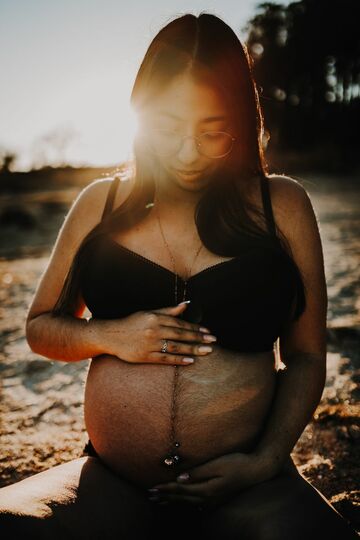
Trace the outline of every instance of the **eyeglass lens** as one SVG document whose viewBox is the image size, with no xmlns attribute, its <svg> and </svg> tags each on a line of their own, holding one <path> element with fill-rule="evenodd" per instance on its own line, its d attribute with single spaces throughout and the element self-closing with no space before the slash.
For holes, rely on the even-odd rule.
<svg viewBox="0 0 360 540">
<path fill-rule="evenodd" d="M 195 138 L 199 153 L 211 158 L 222 157 L 231 151 L 233 144 L 233 137 L 229 134 L 225 132 L 220 132 L 213 131 L 211 132 L 206 132 Z M 161 156 L 168 156 L 177 153 L 180 149 L 185 137 L 173 131 L 169 130 L 156 129 L 152 131 L 150 138 L 150 143 L 154 151 Z"/>
</svg>

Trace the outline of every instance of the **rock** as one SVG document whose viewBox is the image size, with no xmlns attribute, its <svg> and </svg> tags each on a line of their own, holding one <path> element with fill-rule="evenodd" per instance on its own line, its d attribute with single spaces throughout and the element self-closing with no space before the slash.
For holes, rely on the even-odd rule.
<svg viewBox="0 0 360 540">
<path fill-rule="evenodd" d="M 341 426 L 336 426 L 336 429 L 335 429 L 337 437 L 344 440 L 347 439 L 349 439 L 349 434 L 346 426 L 343 426 L 339 425 Z"/>
<path fill-rule="evenodd" d="M 36 359 L 29 362 L 26 367 L 26 372 L 28 373 L 32 373 L 41 371 L 48 368 L 49 366 L 49 362 L 40 359 Z"/>
<path fill-rule="evenodd" d="M 359 440 L 360 438 L 360 426 L 353 424 L 348 427 L 348 434 L 352 440 Z"/>
</svg>

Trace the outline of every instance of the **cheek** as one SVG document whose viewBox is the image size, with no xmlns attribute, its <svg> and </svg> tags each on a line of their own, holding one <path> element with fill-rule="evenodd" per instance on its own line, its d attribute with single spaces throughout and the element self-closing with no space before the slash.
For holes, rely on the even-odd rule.
<svg viewBox="0 0 360 540">
<path fill-rule="evenodd" d="M 170 171 L 172 167 L 172 159 L 170 158 L 161 158 L 159 161 L 159 166 L 164 169 L 168 171 Z"/>
<path fill-rule="evenodd" d="M 163 169 L 168 170 L 171 165 L 171 159 L 169 158 L 165 158 L 157 156 L 153 158 L 154 169 L 158 171 Z"/>
<path fill-rule="evenodd" d="M 210 172 L 215 172 L 221 168 L 222 167 L 222 163 L 221 160 L 211 160 L 208 166 L 209 173 Z"/>
</svg>

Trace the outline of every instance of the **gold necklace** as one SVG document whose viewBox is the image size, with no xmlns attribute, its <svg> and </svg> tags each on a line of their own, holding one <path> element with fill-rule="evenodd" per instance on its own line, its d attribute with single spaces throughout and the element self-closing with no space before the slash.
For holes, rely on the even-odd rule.
<svg viewBox="0 0 360 540">
<path fill-rule="evenodd" d="M 163 462 L 167 467 L 175 467 L 181 460 L 178 450 L 180 446 L 180 442 L 176 440 L 175 428 L 176 408 L 177 387 L 178 373 L 178 365 L 174 365 L 174 374 L 172 392 L 172 400 L 170 424 L 170 446 L 169 453 L 164 457 Z M 157 206 L 155 203 L 156 214 L 163 240 L 168 251 L 173 264 L 175 279 L 175 306 L 179 303 L 177 296 L 178 286 L 178 275 L 176 271 L 175 261 L 172 254 L 165 237 L 162 227 Z M 188 280 L 189 280 L 194 263 L 202 247 L 202 243 L 197 251 L 192 264 L 188 272 L 187 277 L 184 281 L 184 289 L 182 302 L 186 297 L 186 288 Z"/>
</svg>

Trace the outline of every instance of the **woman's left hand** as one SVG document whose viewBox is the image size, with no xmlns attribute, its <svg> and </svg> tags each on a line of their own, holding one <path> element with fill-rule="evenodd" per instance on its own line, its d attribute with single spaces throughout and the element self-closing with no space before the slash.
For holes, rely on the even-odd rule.
<svg viewBox="0 0 360 540">
<path fill-rule="evenodd" d="M 234 492 L 239 491 L 257 483 L 264 481 L 274 476 L 275 472 L 272 466 L 256 453 L 231 453 L 216 458 L 182 473 L 177 477 L 176 481 L 155 485 L 152 489 L 157 488 L 158 492 L 148 492 L 152 496 L 158 497 L 157 502 L 187 502 L 202 507 L 207 508 L 223 502 Z M 188 478 L 181 478 L 187 474 Z"/>
</svg>

